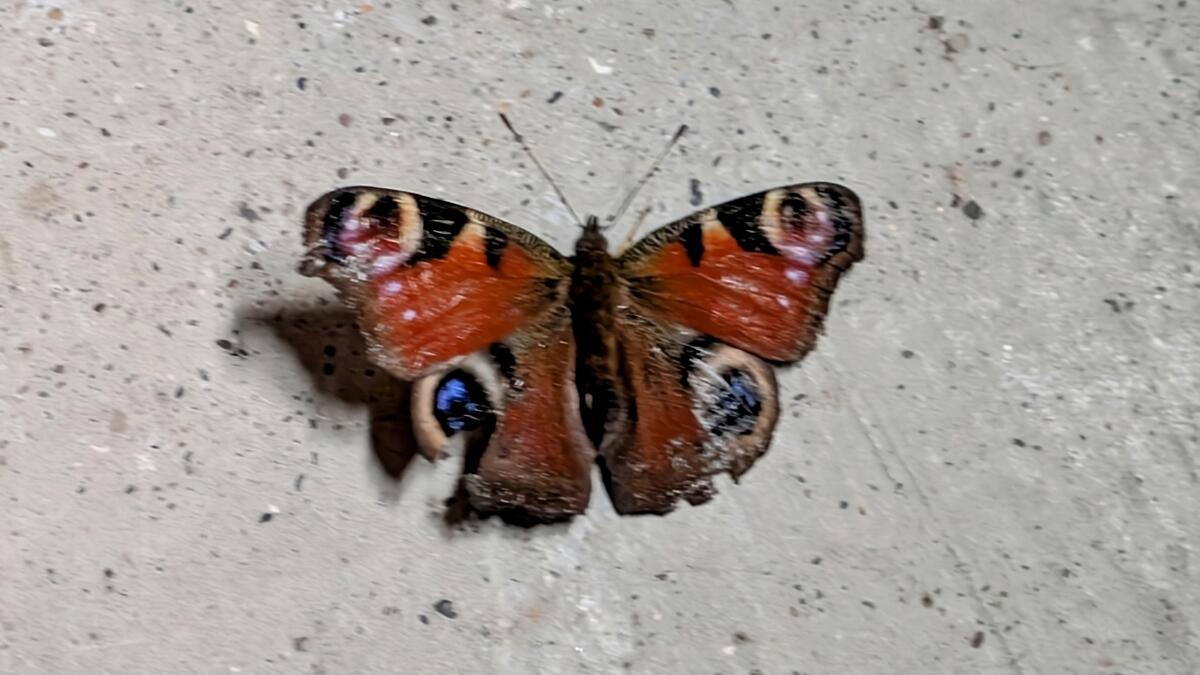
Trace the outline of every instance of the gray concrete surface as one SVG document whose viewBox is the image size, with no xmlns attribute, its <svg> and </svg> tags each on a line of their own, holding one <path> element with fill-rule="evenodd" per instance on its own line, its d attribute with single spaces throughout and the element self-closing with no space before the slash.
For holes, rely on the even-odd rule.
<svg viewBox="0 0 1200 675">
<path fill-rule="evenodd" d="M 717 0 L 654 3 L 522 0 L 260 3 L 21 0 L 0 4 L 0 498 L 0 671 L 7 673 L 1192 673 L 1200 671 L 1198 396 L 1200 389 L 1200 53 L 1200 10 L 1194 0 L 920 3 Z M 442 519 L 458 466 L 404 458 L 398 388 L 364 364 L 354 332 L 326 284 L 298 276 L 299 216 L 309 200 L 342 183 L 380 184 L 460 200 L 527 226 L 566 250 L 575 235 L 570 219 L 495 118 L 504 102 L 580 210 L 607 214 L 679 122 L 693 128 L 634 208 L 653 207 L 644 228 L 690 212 L 694 178 L 706 204 L 795 180 L 839 180 L 857 189 L 867 205 L 868 256 L 840 287 L 826 337 L 805 364 L 781 376 L 788 406 L 772 451 L 736 486 L 724 481 L 714 502 L 665 517 L 617 518 L 601 492 L 587 515 L 567 525 L 521 530 L 491 520 L 450 527 Z"/>
</svg>

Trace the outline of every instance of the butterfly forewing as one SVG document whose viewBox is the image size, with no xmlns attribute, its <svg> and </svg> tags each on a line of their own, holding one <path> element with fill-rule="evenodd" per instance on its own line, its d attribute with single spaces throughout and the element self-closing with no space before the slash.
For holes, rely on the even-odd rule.
<svg viewBox="0 0 1200 675">
<path fill-rule="evenodd" d="M 828 308 L 828 302 L 841 274 L 863 256 L 863 231 L 860 201 L 851 190 L 831 183 L 810 183 L 774 189 L 705 209 L 654 232 L 625 253 L 619 260 L 621 272 L 629 284 L 631 299 L 651 317 L 691 328 L 768 360 L 782 362 L 797 360 L 814 345 Z"/>
<path fill-rule="evenodd" d="M 347 303 L 357 311 L 374 359 L 398 377 L 411 379 L 442 368 L 501 339 L 565 303 L 570 265 L 555 249 L 520 228 L 478 211 L 421 195 L 370 187 L 349 187 L 326 194 L 309 208 L 306 219 L 306 273 L 323 276 L 341 290 Z"/>
</svg>

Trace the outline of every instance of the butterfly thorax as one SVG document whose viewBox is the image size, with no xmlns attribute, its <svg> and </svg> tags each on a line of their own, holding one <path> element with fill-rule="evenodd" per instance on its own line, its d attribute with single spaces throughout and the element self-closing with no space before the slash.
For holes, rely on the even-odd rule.
<svg viewBox="0 0 1200 675">
<path fill-rule="evenodd" d="M 570 303 L 576 348 L 576 383 L 580 396 L 584 425 L 592 442 L 598 444 L 612 407 L 614 387 L 618 374 L 619 355 L 614 324 L 620 296 L 623 292 L 614 258 L 608 253 L 607 242 L 595 217 L 590 216 L 576 245 L 570 291 Z"/>
</svg>

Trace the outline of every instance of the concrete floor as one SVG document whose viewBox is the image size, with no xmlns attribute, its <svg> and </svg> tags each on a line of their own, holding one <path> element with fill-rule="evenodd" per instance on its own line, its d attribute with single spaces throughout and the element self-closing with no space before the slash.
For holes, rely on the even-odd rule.
<svg viewBox="0 0 1200 675">
<path fill-rule="evenodd" d="M 1200 52 L 1200 6 L 1193 1 L 903 3 L 765 0 L 635 3 L 468 0 L 403 3 L 16 0 L 0 8 L 0 354 L 0 671 L 7 673 L 1194 673 L 1200 671 L 1200 431 Z M 787 406 L 773 448 L 737 486 L 723 480 L 713 502 L 664 517 L 619 518 L 599 491 L 587 516 L 565 525 L 520 530 L 493 519 L 450 527 L 443 518 L 459 467 L 405 456 L 402 390 L 364 362 L 357 334 L 326 284 L 297 275 L 302 209 L 323 191 L 348 183 L 382 184 L 465 202 L 533 229 L 566 251 L 577 230 L 493 113 L 504 103 L 579 210 L 607 214 L 680 122 L 693 128 L 633 209 L 654 207 L 643 229 L 692 211 L 693 180 L 704 204 L 798 180 L 838 180 L 856 189 L 867 207 L 867 256 L 841 285 L 825 339 L 803 365 L 780 376 Z"/>
</svg>

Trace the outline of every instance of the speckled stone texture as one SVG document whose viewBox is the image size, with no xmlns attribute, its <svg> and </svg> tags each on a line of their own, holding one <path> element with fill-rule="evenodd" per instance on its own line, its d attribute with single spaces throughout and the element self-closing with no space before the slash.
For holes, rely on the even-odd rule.
<svg viewBox="0 0 1200 675">
<path fill-rule="evenodd" d="M 417 3 L 16 0 L 0 4 L 0 489 L 0 672 L 11 673 L 1171 673 L 1200 670 L 1200 470 L 1197 466 L 1200 383 L 1200 8 L 1195 1 L 903 2 L 439 0 Z M 780 374 L 786 408 L 773 448 L 737 486 L 723 480 L 713 502 L 664 517 L 618 518 L 600 491 L 586 516 L 565 525 L 520 530 L 493 519 L 450 526 L 442 518 L 458 472 L 457 457 L 433 465 L 408 454 L 402 389 L 365 363 L 357 333 L 326 284 L 297 275 L 302 209 L 323 191 L 348 183 L 380 184 L 467 203 L 527 227 L 567 251 L 578 230 L 494 114 L 504 104 L 580 211 L 608 214 L 680 122 L 692 127 L 613 236 L 619 242 L 647 208 L 641 232 L 704 205 L 797 180 L 836 180 L 855 188 L 867 207 L 867 256 L 840 285 L 825 338 L 803 365 Z"/>
</svg>

